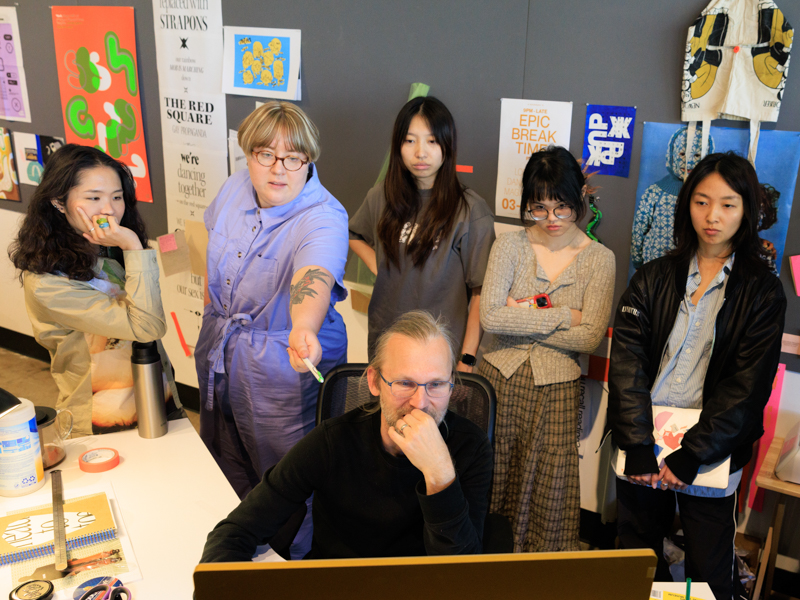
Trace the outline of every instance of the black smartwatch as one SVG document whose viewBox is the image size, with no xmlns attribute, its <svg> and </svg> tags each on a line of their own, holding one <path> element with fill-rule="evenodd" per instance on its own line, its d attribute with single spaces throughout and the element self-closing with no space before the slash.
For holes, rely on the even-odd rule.
<svg viewBox="0 0 800 600">
<path fill-rule="evenodd" d="M 461 355 L 460 361 L 467 366 L 471 367 L 475 366 L 477 362 L 476 357 L 470 354 L 465 353 Z"/>
</svg>

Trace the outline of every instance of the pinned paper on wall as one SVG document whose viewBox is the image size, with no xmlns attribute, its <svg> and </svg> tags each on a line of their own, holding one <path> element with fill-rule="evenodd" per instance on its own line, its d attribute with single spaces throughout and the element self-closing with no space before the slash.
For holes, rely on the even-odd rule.
<svg viewBox="0 0 800 600">
<path fill-rule="evenodd" d="M 635 107 L 612 106 L 588 104 L 587 108 L 583 152 L 582 156 L 584 163 L 592 173 L 624 177 L 628 177 L 633 147 L 633 138 L 636 111 Z"/>
<path fill-rule="evenodd" d="M 552 144 L 569 149 L 573 103 L 502 98 L 501 108 L 495 212 L 497 216 L 519 219 L 522 174 L 529 159 L 532 154 Z"/>
<path fill-rule="evenodd" d="M 204 223 L 196 221 L 186 220 L 185 223 L 186 228 L 185 233 L 188 246 L 192 273 L 206 278 L 206 260 L 208 240 L 208 234 L 206 229 Z"/>
<path fill-rule="evenodd" d="M 759 441 L 754 473 L 759 473 L 765 457 L 774 437 L 780 405 L 786 364 L 779 364 L 773 383 L 771 394 L 764 410 L 763 423 L 764 434 Z M 748 503 L 749 507 L 760 512 L 763 506 L 764 490 L 757 486 L 755 476 L 750 480 Z"/>
<path fill-rule="evenodd" d="M 795 291 L 796 295 L 800 296 L 800 255 L 797 255 L 789 257 L 790 263 L 790 267 Z"/>
<path fill-rule="evenodd" d="M 0 199 L 17 201 L 21 201 L 19 184 L 9 131 L 7 129 L 0 127 Z"/>
<path fill-rule="evenodd" d="M 51 11 L 59 89 L 67 142 L 97 147 L 128 166 L 135 181 L 137 201 L 153 202 L 141 106 L 134 12 L 133 7 L 97 6 L 52 6 Z"/>
<path fill-rule="evenodd" d="M 223 92 L 231 94 L 292 100 L 301 100 L 299 80 L 301 53 L 301 30 L 260 28 L 232 27 L 225 26 L 224 32 L 223 77 Z"/>
<path fill-rule="evenodd" d="M 38 185 L 41 181 L 43 170 L 43 164 L 38 147 L 38 135 L 27 133 L 14 133 L 13 138 L 15 155 L 18 168 L 19 182 L 24 184 L 33 185 Z"/>
<path fill-rule="evenodd" d="M 183 231 L 178 231 L 158 237 L 159 251 L 164 274 L 168 277 L 181 272 L 190 271 L 191 267 L 189 248 L 187 244 L 185 235 Z"/>
<path fill-rule="evenodd" d="M 13 140 L 14 156 L 18 170 L 19 182 L 30 185 L 39 185 L 43 174 L 44 167 L 56 151 L 64 145 L 63 138 L 24 133 L 13 133 Z"/>
<path fill-rule="evenodd" d="M 0 47 L 0 63 L 3 75 L 0 79 L 0 118 L 11 121 L 31 122 L 30 108 L 16 11 L 16 7 L 0 7 L 0 33 L 4 42 Z"/>
<path fill-rule="evenodd" d="M 244 152 L 238 142 L 238 134 L 237 130 L 229 130 L 228 144 L 230 173 L 232 174 L 236 172 L 247 168 L 246 157 Z"/>
<path fill-rule="evenodd" d="M 800 355 L 800 336 L 786 333 L 783 333 L 782 339 L 781 352 L 796 355 Z"/>
</svg>

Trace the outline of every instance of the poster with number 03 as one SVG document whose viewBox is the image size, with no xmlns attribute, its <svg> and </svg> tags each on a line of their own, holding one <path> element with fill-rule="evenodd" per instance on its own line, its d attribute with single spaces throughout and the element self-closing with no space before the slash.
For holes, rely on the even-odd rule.
<svg viewBox="0 0 800 600">
<path fill-rule="evenodd" d="M 522 184 L 522 175 L 528 160 L 532 154 L 552 144 L 569 148 L 572 114 L 572 102 L 562 102 L 515 99 L 501 99 L 501 111 L 495 215 L 518 219 Z"/>
</svg>

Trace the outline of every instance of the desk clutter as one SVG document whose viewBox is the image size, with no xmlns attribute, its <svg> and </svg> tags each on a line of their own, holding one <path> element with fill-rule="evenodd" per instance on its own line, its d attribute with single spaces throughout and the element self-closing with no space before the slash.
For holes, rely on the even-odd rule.
<svg viewBox="0 0 800 600">
<path fill-rule="evenodd" d="M 115 516 L 112 503 L 116 505 L 116 497 L 110 483 L 82 488 L 68 489 L 64 492 L 65 499 L 62 507 L 66 544 L 67 558 L 64 570 L 56 568 L 53 519 L 54 504 L 31 505 L 30 501 L 20 499 L 9 502 L 0 520 L 0 586 L 18 589 L 26 584 L 47 582 L 53 585 L 52 593 L 82 586 L 88 581 L 103 577 L 126 583 L 141 578 L 130 540 L 126 534 L 119 513 Z M 40 597 L 22 595 L 23 587 L 18 593 L 20 598 Z M 50 587 L 42 584 L 41 589 L 45 590 Z"/>
</svg>

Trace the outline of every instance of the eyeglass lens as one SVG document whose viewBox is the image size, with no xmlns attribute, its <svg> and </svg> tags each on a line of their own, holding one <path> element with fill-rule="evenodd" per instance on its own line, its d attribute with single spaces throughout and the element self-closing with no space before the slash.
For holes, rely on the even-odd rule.
<svg viewBox="0 0 800 600">
<path fill-rule="evenodd" d="M 297 171 L 308 161 L 304 161 L 298 157 L 287 156 L 285 157 L 278 157 L 270 152 L 255 152 L 256 159 L 263 167 L 272 167 L 279 159 L 283 164 L 285 169 L 289 171 Z"/>
<path fill-rule="evenodd" d="M 573 209 L 568 206 L 559 206 L 552 211 L 557 219 L 566 219 L 571 217 L 573 213 Z M 545 220 L 548 218 L 549 210 L 542 208 L 532 210 L 528 210 L 526 215 L 537 221 Z"/>
</svg>

